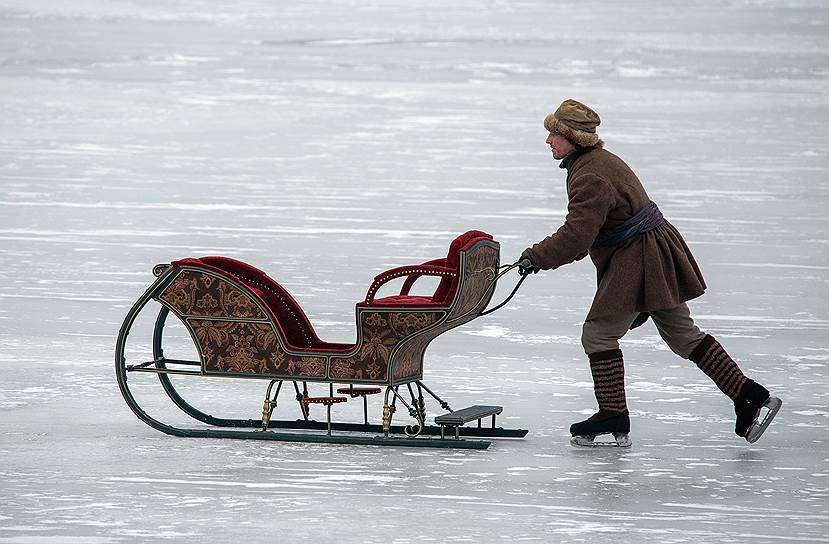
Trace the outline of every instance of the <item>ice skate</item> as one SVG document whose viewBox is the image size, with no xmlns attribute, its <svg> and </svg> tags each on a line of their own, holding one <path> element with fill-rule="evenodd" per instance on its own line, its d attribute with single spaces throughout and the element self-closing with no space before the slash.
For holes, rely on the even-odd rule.
<svg viewBox="0 0 829 544">
<path fill-rule="evenodd" d="M 744 436 L 749 443 L 754 443 L 760 438 L 772 421 L 782 406 L 782 400 L 776 397 L 770 396 L 764 403 L 761 408 L 757 409 L 754 419 Z M 766 411 L 760 422 L 760 416 L 764 408 Z"/>
<path fill-rule="evenodd" d="M 763 417 L 763 421 L 759 421 L 762 410 L 757 410 L 757 417 L 754 418 L 754 421 L 748 429 L 748 433 L 745 437 L 749 444 L 753 444 L 759 440 L 771 422 L 780 410 L 783 405 L 783 401 L 776 397 L 769 397 L 767 401 L 763 403 L 763 407 L 768 410 Z"/>
<path fill-rule="evenodd" d="M 744 385 L 738 397 L 735 401 L 735 411 L 737 418 L 735 428 L 735 433 L 744 438 L 750 443 L 756 442 L 766 430 L 782 406 L 782 400 L 777 397 L 771 396 L 766 388 L 749 379 Z M 761 421 L 761 413 L 763 416 Z"/>
<path fill-rule="evenodd" d="M 629 412 L 618 413 L 601 410 L 586 420 L 572 425 L 570 431 L 572 436 L 570 444 L 577 447 L 629 447 L 633 444 L 629 435 L 630 429 Z M 596 437 L 609 434 L 613 436 L 614 441 L 596 441 Z"/>
<path fill-rule="evenodd" d="M 629 436 L 629 433 L 611 433 L 615 441 L 603 440 L 597 441 L 595 440 L 598 435 L 587 435 L 573 436 L 570 441 L 571 445 L 578 447 L 594 447 L 592 448 L 603 447 L 607 448 L 616 447 L 628 448 L 632 446 L 632 441 Z"/>
</svg>

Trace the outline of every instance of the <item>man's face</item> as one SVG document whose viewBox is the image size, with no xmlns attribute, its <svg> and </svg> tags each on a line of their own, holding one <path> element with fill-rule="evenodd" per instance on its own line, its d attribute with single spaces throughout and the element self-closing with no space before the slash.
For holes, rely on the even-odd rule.
<svg viewBox="0 0 829 544">
<path fill-rule="evenodd" d="M 550 146 L 553 156 L 556 160 L 560 160 L 564 158 L 575 149 L 574 145 L 565 138 L 557 134 L 551 132 L 547 138 L 546 143 Z"/>
</svg>

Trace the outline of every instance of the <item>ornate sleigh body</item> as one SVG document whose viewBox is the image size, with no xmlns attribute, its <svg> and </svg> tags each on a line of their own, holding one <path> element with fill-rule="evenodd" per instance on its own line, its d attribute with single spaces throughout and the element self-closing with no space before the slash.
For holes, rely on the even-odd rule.
<svg viewBox="0 0 829 544">
<path fill-rule="evenodd" d="M 500 270 L 499 263 L 499 245 L 486 233 L 471 230 L 452 241 L 447 257 L 412 266 L 394 268 L 376 276 L 364 300 L 356 305 L 357 341 L 353 344 L 323 342 L 298 304 L 284 288 L 260 270 L 242 262 L 222 257 L 186 259 L 153 268 L 157 279 L 130 310 L 122 326 L 116 346 L 116 374 L 124 399 L 137 416 L 151 426 L 172 435 L 322 442 L 486 448 L 489 441 L 460 439 L 458 435 L 523 437 L 527 431 L 495 428 L 495 417 L 501 407 L 479 406 L 455 412 L 423 383 L 424 354 L 430 342 L 439 335 L 479 316 L 490 302 Z M 169 375 L 269 379 L 261 420 L 216 418 L 197 409 L 184 400 L 169 379 Z M 127 386 L 127 375 L 134 372 L 157 373 L 165 392 L 183 412 L 213 427 L 184 429 L 164 424 L 148 415 L 138 404 Z M 139 364 L 126 364 L 125 351 L 128 333 L 140 311 L 153 299 L 161 305 L 153 333 L 153 359 Z M 164 326 L 171 312 L 182 322 L 195 346 L 199 361 L 165 358 L 163 346 Z M 363 399 L 366 420 L 362 423 L 331 423 L 331 406 L 347 397 L 334 397 L 334 384 L 349 384 L 337 392 Z M 294 421 L 271 419 L 282 384 L 292 382 L 303 418 Z M 380 392 L 385 388 L 382 425 L 368 424 L 366 395 Z M 439 426 L 427 426 L 424 391 L 449 412 Z M 421 275 L 441 278 L 433 296 L 410 296 L 411 287 Z M 390 425 L 398 399 L 417 422 L 404 428 Z M 406 278 L 399 295 L 376 298 L 379 288 L 396 278 Z M 326 404 L 327 423 L 309 419 L 309 404 Z M 316 382 L 329 384 L 329 396 L 309 397 L 307 384 Z M 297 429 L 328 429 L 326 435 L 297 433 Z M 456 439 L 444 439 L 445 426 L 453 425 Z M 492 428 L 481 427 L 480 420 L 492 415 Z M 478 419 L 478 428 L 461 428 L 461 424 Z M 401 385 L 410 393 L 410 403 L 399 393 Z M 332 430 L 353 432 L 332 434 Z"/>
</svg>

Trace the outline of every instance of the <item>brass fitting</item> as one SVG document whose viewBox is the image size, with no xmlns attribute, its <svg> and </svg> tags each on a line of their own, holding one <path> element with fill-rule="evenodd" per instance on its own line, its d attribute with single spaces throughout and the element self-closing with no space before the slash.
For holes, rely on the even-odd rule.
<svg viewBox="0 0 829 544">
<path fill-rule="evenodd" d="M 269 399 L 265 398 L 263 405 L 262 414 L 262 420 L 263 430 L 267 430 L 267 429 L 272 411 L 271 410 L 271 404 Z"/>
<path fill-rule="evenodd" d="M 394 412 L 394 406 L 390 406 L 389 404 L 384 404 L 383 411 L 383 429 L 384 435 L 388 436 L 390 429 L 391 422 L 392 416 Z"/>
</svg>

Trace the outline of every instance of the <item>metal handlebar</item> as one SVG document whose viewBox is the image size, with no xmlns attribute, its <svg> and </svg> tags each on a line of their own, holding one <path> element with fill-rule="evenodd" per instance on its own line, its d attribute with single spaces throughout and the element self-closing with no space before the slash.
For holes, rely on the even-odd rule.
<svg viewBox="0 0 829 544">
<path fill-rule="evenodd" d="M 538 269 L 534 267 L 529 259 L 523 259 L 515 263 L 498 267 L 498 271 L 503 268 L 504 270 L 495 276 L 492 282 L 494 284 L 504 275 L 515 268 L 519 268 L 519 273 L 521 277 L 507 298 L 495 307 L 479 313 L 478 317 L 486 315 L 499 309 L 510 302 L 522 284 L 533 270 L 537 271 Z M 523 270 L 527 270 L 527 272 L 522 272 Z"/>
</svg>

